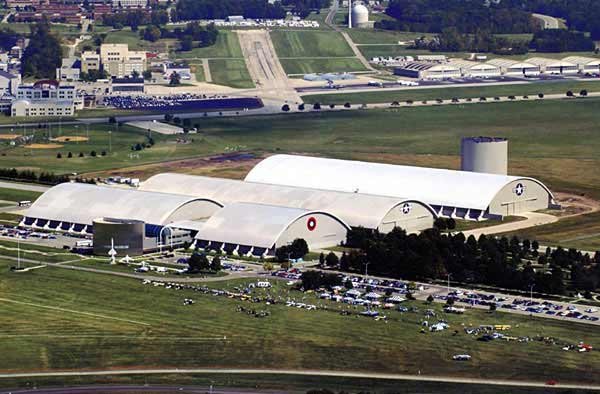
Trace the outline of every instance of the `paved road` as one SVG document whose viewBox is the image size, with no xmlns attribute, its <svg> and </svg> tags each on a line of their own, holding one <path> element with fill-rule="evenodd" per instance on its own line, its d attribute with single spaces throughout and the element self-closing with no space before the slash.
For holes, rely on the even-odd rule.
<svg viewBox="0 0 600 394">
<path fill-rule="evenodd" d="M 557 222 L 559 218 L 553 215 L 537 212 L 531 212 L 518 215 L 526 217 L 526 220 L 501 224 L 493 226 L 481 228 L 463 232 L 466 238 L 472 235 L 476 238 L 483 234 L 495 234 L 509 232 Z"/>
<path fill-rule="evenodd" d="M 1 373 L 0 378 L 22 378 L 86 376 L 146 375 L 167 374 L 236 374 L 245 375 L 249 374 L 258 375 L 284 375 L 328 377 L 378 379 L 402 381 L 414 381 L 485 385 L 539 388 L 554 389 L 575 389 L 600 391 L 600 384 L 581 384 L 559 383 L 553 386 L 548 386 L 544 382 L 472 378 L 465 378 L 445 376 L 433 376 L 368 372 L 321 370 L 262 369 L 244 369 L 232 368 L 228 369 L 216 368 L 187 368 L 183 369 L 171 368 L 169 369 L 142 369 L 79 371 L 49 372 Z"/>
<path fill-rule="evenodd" d="M 210 68 L 209 59 L 205 58 L 203 58 L 202 61 L 202 65 L 204 73 L 205 78 L 205 82 L 210 83 L 212 83 L 212 76 Z"/>
<path fill-rule="evenodd" d="M 548 15 L 533 13 L 532 16 L 537 19 L 543 22 L 544 26 L 542 27 L 545 29 L 557 29 L 561 27 L 559 20 L 556 18 Z"/>
<path fill-rule="evenodd" d="M 11 189 L 28 191 L 43 192 L 47 191 L 51 186 L 46 186 L 34 184 L 29 184 L 12 182 L 4 181 L 0 181 L 0 188 L 6 188 Z"/>
</svg>

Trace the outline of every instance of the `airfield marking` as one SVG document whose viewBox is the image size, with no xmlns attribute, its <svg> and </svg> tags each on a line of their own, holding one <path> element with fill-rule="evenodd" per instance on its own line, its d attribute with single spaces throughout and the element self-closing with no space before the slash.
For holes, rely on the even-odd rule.
<svg viewBox="0 0 600 394">
<path fill-rule="evenodd" d="M 150 324 L 133 320 L 114 317 L 103 315 L 87 312 L 79 311 L 63 308 L 51 306 L 32 303 L 20 301 L 12 300 L 4 298 L 0 298 L 0 301 L 18 304 L 36 307 L 40 308 L 60 311 L 70 313 L 83 315 L 97 318 L 113 320 L 120 321 L 147 326 L 150 326 Z"/>
</svg>

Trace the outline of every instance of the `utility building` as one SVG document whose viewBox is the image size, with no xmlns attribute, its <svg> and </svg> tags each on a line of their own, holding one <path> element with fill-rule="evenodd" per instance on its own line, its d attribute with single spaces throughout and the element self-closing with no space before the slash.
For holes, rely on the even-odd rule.
<svg viewBox="0 0 600 394">
<path fill-rule="evenodd" d="M 577 64 L 569 62 L 564 60 L 539 57 L 532 57 L 534 58 L 527 59 L 527 63 L 535 64 L 540 67 L 540 72 L 547 74 L 577 74 L 579 71 Z"/>
</svg>

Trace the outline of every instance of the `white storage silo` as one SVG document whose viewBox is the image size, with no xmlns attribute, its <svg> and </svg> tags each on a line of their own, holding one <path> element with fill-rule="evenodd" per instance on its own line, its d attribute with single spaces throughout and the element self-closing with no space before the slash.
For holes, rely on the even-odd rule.
<svg viewBox="0 0 600 394">
<path fill-rule="evenodd" d="M 465 171 L 507 175 L 508 169 L 508 140 L 505 138 L 491 137 L 464 137 L 461 142 L 461 170 Z"/>
<path fill-rule="evenodd" d="M 351 17 L 350 27 L 354 28 L 363 28 L 368 27 L 369 23 L 369 12 L 366 6 L 358 3 L 352 7 L 351 12 L 350 19 Z"/>
</svg>

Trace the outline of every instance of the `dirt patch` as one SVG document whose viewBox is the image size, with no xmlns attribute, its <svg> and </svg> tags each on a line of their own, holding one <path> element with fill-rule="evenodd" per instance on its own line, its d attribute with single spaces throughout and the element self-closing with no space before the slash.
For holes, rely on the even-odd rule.
<svg viewBox="0 0 600 394">
<path fill-rule="evenodd" d="M 557 192 L 554 195 L 557 202 L 561 205 L 561 209 L 557 211 L 553 211 L 552 213 L 562 218 L 591 213 L 600 211 L 600 201 L 598 201 L 586 196 L 571 193 Z"/>
<path fill-rule="evenodd" d="M 115 170 L 90 173 L 86 173 L 85 176 L 92 177 L 106 177 L 114 175 L 137 178 L 144 180 L 156 174 L 168 172 L 218 177 L 234 179 L 243 179 L 248 172 L 263 158 L 243 153 L 241 153 L 232 158 L 231 154 L 218 155 L 200 158 L 186 159 L 149 164 Z"/>
<path fill-rule="evenodd" d="M 46 144 L 39 143 L 36 143 L 28 145 L 24 146 L 27 148 L 34 149 L 55 149 L 63 147 L 63 145 L 59 144 L 48 143 Z"/>
<path fill-rule="evenodd" d="M 60 142 L 83 142 L 88 141 L 88 137 L 78 136 L 59 136 L 61 137 L 52 138 L 51 141 Z"/>
<path fill-rule="evenodd" d="M 20 136 L 17 134 L 0 134 L 0 140 L 12 140 Z"/>
</svg>

